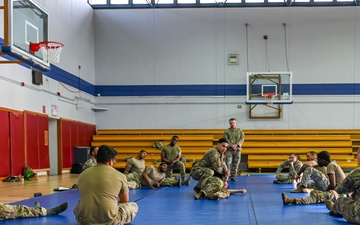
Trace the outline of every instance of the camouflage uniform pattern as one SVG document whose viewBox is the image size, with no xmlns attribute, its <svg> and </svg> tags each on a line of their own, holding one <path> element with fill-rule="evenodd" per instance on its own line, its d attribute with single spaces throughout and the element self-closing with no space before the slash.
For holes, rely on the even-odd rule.
<svg viewBox="0 0 360 225">
<path fill-rule="evenodd" d="M 294 183 L 293 182 L 298 171 L 299 171 L 303 164 L 298 160 L 295 162 L 293 166 L 290 166 L 290 161 L 289 159 L 280 164 L 276 171 L 276 174 L 279 174 L 279 177 L 277 179 L 279 183 L 288 184 Z M 281 172 L 286 166 L 289 166 L 289 174 L 281 174 L 280 175 Z"/>
<path fill-rule="evenodd" d="M 233 129 L 230 128 L 226 129 L 223 135 L 223 136 L 227 141 L 229 145 L 229 147 L 226 152 L 226 163 L 228 168 L 230 169 L 231 177 L 235 177 L 237 175 L 238 167 L 241 161 L 241 150 L 242 152 L 241 144 L 245 137 L 245 136 L 243 132 L 240 128 Z M 237 151 L 233 150 L 230 146 L 235 144 L 239 146 Z"/>
<path fill-rule="evenodd" d="M 142 187 L 141 181 L 142 177 L 141 175 L 135 172 L 132 173 L 124 174 L 127 180 L 129 189 L 137 189 Z M 165 178 L 162 184 L 162 186 L 178 186 L 179 182 L 176 178 L 172 177 L 173 178 Z"/>
<path fill-rule="evenodd" d="M 179 153 L 181 152 L 181 149 L 178 145 L 172 146 L 170 144 L 162 147 L 161 146 L 162 153 L 165 153 L 165 158 L 169 160 L 173 160 L 177 158 Z M 169 165 L 171 164 L 167 164 L 168 166 L 168 168 L 165 173 L 166 173 L 166 177 L 172 177 L 173 171 L 173 169 L 178 169 L 182 177 L 185 177 L 186 173 L 185 166 L 183 162 L 182 161 L 178 161 L 172 166 Z"/>
<path fill-rule="evenodd" d="M 333 211 L 338 214 L 342 214 L 343 217 L 349 222 L 353 223 L 360 224 L 360 201 L 357 201 L 351 198 L 345 197 L 339 197 L 333 206 L 332 211 Z"/>
<path fill-rule="evenodd" d="M 141 188 L 141 175 L 135 172 L 132 173 L 124 174 L 127 180 L 129 189 L 136 189 Z"/>
<path fill-rule="evenodd" d="M 90 158 L 83 164 L 82 169 L 84 171 L 86 169 L 96 165 L 97 164 L 96 159 L 95 159 L 92 157 Z"/>
<path fill-rule="evenodd" d="M 179 186 L 179 180 L 174 177 L 167 177 L 167 179 L 166 177 L 161 185 L 162 186 L 171 186 L 169 187 L 175 186 Z"/>
<path fill-rule="evenodd" d="M 214 175 L 215 171 L 219 174 L 224 174 L 227 168 L 224 159 L 225 161 L 225 154 L 221 153 L 216 149 L 218 148 L 211 148 L 211 149 L 207 151 L 204 155 L 193 167 L 190 174 L 193 179 L 199 181 L 196 185 L 196 187 L 200 188 L 202 183 L 204 179 L 208 177 L 212 177 Z"/>
<path fill-rule="evenodd" d="M 119 219 L 118 221 L 108 225 L 119 225 L 128 224 L 132 222 L 136 215 L 138 211 L 138 205 L 134 202 L 130 202 L 128 203 L 120 203 L 118 204 L 119 208 L 119 212 L 118 217 Z"/>
<path fill-rule="evenodd" d="M 131 223 L 135 217 L 138 211 L 138 205 L 134 202 L 130 202 L 128 203 L 119 203 L 118 206 L 118 213 L 111 223 L 108 223 L 108 225 L 122 225 Z M 77 204 L 74 209 L 74 213 L 77 221 L 78 221 L 78 224 L 81 224 L 82 219 L 80 216 L 79 218 L 80 210 L 78 206 L 80 204 Z"/>
<path fill-rule="evenodd" d="M 346 177 L 341 184 L 340 184 L 334 189 L 340 194 L 345 194 L 352 193 L 352 195 L 351 195 L 353 199 L 358 200 L 360 199 L 360 167 L 358 167 L 350 172 Z"/>
<path fill-rule="evenodd" d="M 223 189 L 224 184 L 222 180 L 220 178 L 216 177 L 208 177 L 203 180 L 203 181 L 200 189 L 203 193 L 206 198 L 213 199 L 222 199 L 226 198 L 230 196 L 230 191 L 224 188 Z"/>
<path fill-rule="evenodd" d="M 30 207 L 22 205 L 14 205 L 4 204 L 0 204 L 0 220 L 14 219 L 21 218 L 33 217 L 46 216 L 46 209 L 41 207 Z"/>
<path fill-rule="evenodd" d="M 345 194 L 352 193 L 351 198 L 347 197 L 340 197 L 336 200 L 332 210 L 333 211 L 338 214 L 342 214 L 343 216 L 348 222 L 360 224 L 360 200 L 359 202 L 360 196 L 360 166 L 350 172 L 346 177 L 342 183 L 334 189 L 340 194 Z"/>
<path fill-rule="evenodd" d="M 305 197 L 301 198 L 295 198 L 296 204 L 310 204 L 323 203 L 327 200 L 335 201 L 338 197 L 339 196 L 337 192 L 333 190 L 328 191 L 314 190 L 310 192 L 310 196 Z"/>
<path fill-rule="evenodd" d="M 318 170 L 313 167 L 308 167 L 304 170 L 303 175 L 301 180 L 298 184 L 298 186 L 300 185 L 304 187 L 312 188 L 320 190 L 325 191 L 329 185 L 330 184 L 328 178 L 325 174 Z M 309 184 L 308 182 L 311 178 L 314 182 Z"/>
</svg>

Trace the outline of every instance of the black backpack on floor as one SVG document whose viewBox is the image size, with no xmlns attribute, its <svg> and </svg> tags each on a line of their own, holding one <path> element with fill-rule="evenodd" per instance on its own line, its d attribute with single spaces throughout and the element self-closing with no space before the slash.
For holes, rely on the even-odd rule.
<svg viewBox="0 0 360 225">
<path fill-rule="evenodd" d="M 72 165 L 70 173 L 71 171 L 71 174 L 80 174 L 82 171 L 82 164 L 80 163 L 76 163 L 72 164 Z"/>
</svg>

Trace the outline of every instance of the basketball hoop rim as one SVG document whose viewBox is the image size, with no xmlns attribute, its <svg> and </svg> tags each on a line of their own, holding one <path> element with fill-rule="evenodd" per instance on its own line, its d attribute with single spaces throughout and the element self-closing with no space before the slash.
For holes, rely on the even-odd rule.
<svg viewBox="0 0 360 225">
<path fill-rule="evenodd" d="M 53 49 L 61 48 L 65 45 L 63 43 L 55 41 L 41 41 L 43 42 L 36 43 L 30 42 L 30 51 L 33 53 L 37 52 L 40 48 Z"/>
<path fill-rule="evenodd" d="M 267 98 L 271 98 L 276 96 L 278 95 L 274 92 L 269 92 L 271 93 L 264 93 L 263 96 Z"/>
</svg>

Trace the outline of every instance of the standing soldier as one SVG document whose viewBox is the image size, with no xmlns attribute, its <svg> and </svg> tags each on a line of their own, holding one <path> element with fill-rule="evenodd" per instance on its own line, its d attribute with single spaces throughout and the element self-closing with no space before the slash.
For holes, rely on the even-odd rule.
<svg viewBox="0 0 360 225">
<path fill-rule="evenodd" d="M 226 153 L 226 162 L 227 166 L 230 170 L 231 177 L 230 177 L 232 181 L 236 181 L 236 177 L 238 169 L 241 159 L 241 153 L 242 147 L 241 147 L 245 139 L 245 136 L 243 131 L 239 128 L 237 128 L 236 123 L 236 119 L 232 117 L 229 121 L 230 128 L 226 129 L 224 133 L 223 138 L 225 138 L 229 145 L 227 150 Z"/>
</svg>

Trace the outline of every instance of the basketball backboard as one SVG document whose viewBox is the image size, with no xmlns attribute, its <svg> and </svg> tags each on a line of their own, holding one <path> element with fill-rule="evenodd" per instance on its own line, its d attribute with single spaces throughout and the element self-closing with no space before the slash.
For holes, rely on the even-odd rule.
<svg viewBox="0 0 360 225">
<path fill-rule="evenodd" d="M 49 13 L 40 4 L 33 0 L 4 0 L 4 4 L 5 16 L 7 11 L 8 17 L 4 19 L 4 46 L 2 46 L 2 51 L 7 54 L 31 66 L 43 71 L 46 71 L 50 69 L 50 63 L 44 60 L 40 50 L 39 52 L 31 53 L 29 47 L 31 42 L 36 43 L 46 41 L 48 41 L 48 37 Z"/>
<path fill-rule="evenodd" d="M 292 72 L 247 72 L 247 95 L 246 104 L 269 104 L 269 97 L 271 96 L 273 97 L 272 104 L 289 104 L 293 103 L 292 98 Z"/>
</svg>

